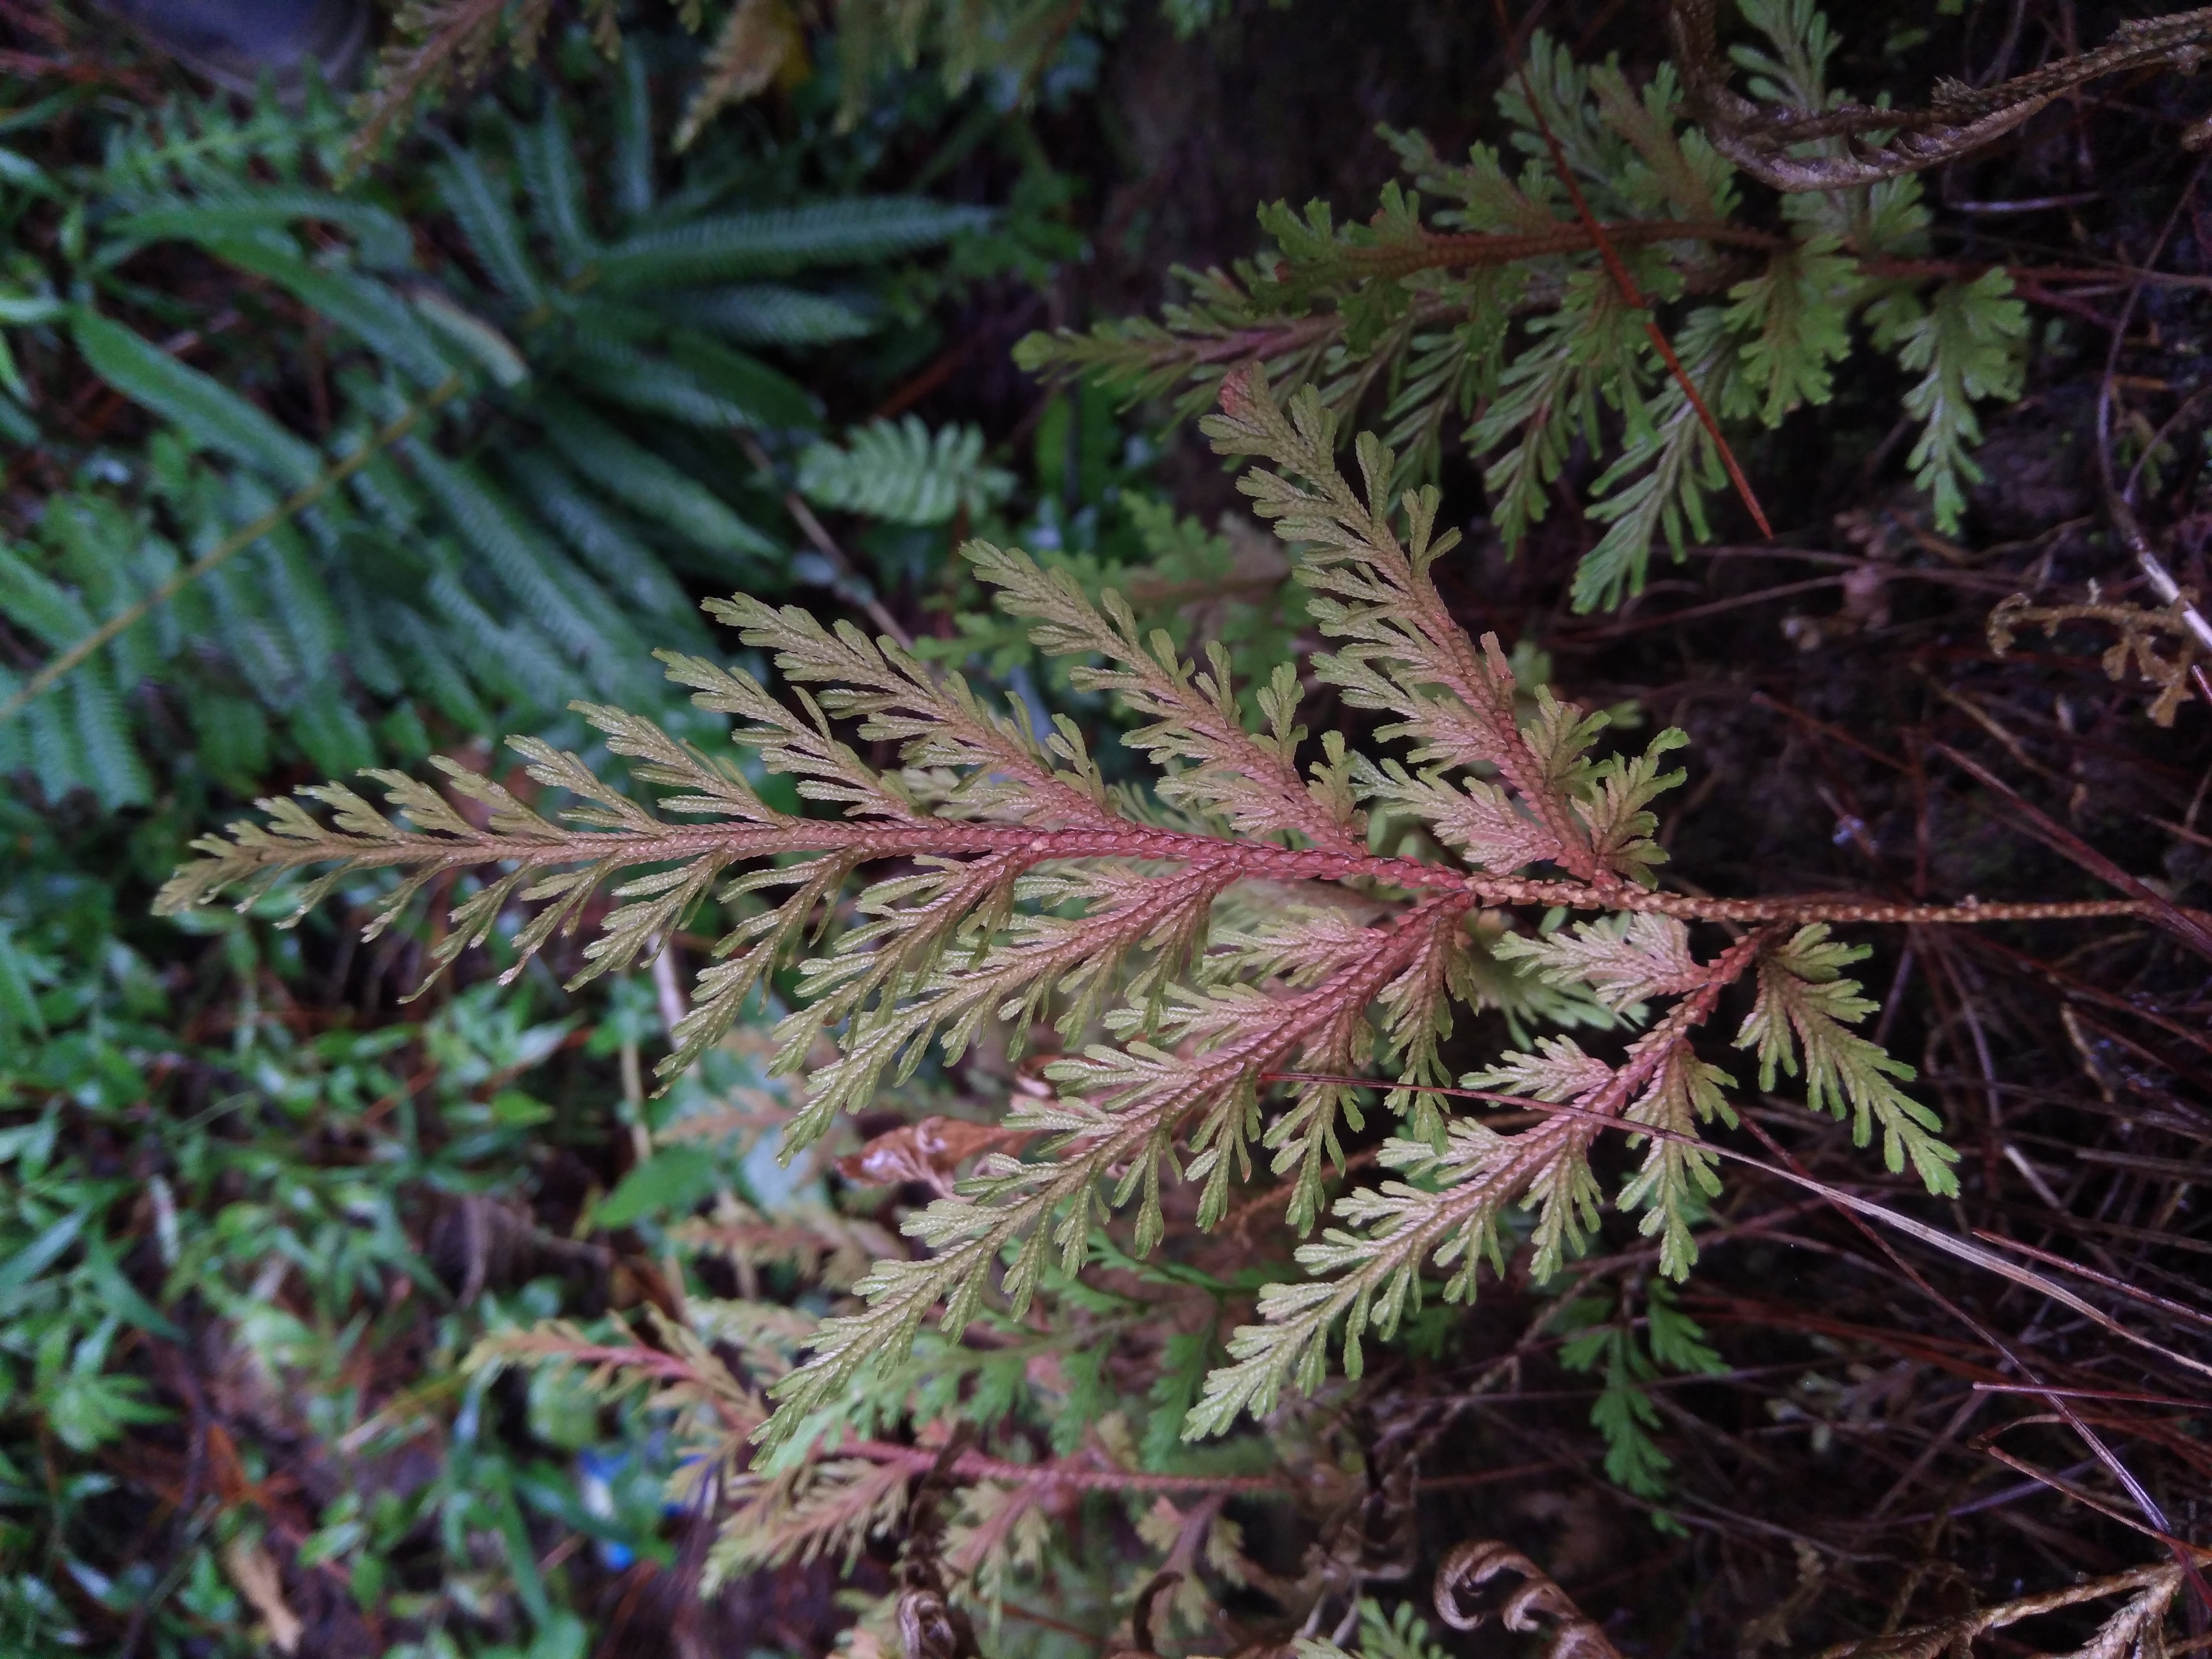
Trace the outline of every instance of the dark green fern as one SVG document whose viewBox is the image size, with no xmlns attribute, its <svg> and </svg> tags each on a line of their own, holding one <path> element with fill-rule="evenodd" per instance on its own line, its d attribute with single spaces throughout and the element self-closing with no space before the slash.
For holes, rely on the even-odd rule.
<svg viewBox="0 0 2212 1659">
<path fill-rule="evenodd" d="M 902 264 L 991 224 L 988 210 L 898 194 L 809 200 L 787 161 L 733 141 L 704 148 L 664 190 L 650 163 L 652 110 L 642 76 L 615 73 L 611 144 L 580 143 L 566 93 L 543 84 L 533 113 L 483 103 L 472 140 L 428 169 L 441 235 L 419 237 L 374 181 L 340 191 L 327 184 L 345 128 L 326 107 L 303 121 L 185 100 L 114 125 L 103 157 L 60 183 L 0 182 L 19 217 L 58 187 L 76 203 L 51 262 L 16 261 L 13 295 L 0 294 L 8 421 L 49 454 L 76 454 L 79 487 L 49 501 L 40 523 L 0 549 L 0 614 L 49 653 L 43 668 L 0 671 L 0 773 L 30 771 L 50 799 L 84 787 L 111 807 L 151 799 L 141 738 L 180 723 L 214 774 L 242 787 L 287 741 L 321 768 L 350 769 L 392 744 L 419 752 L 424 719 L 480 732 L 574 693 L 663 700 L 639 669 L 648 640 L 704 641 L 684 581 L 779 592 L 789 579 L 781 489 L 746 464 L 737 434 L 808 437 L 822 424 L 817 400 L 757 349 L 800 352 L 889 326 Z M 73 430 L 54 407 L 74 359 L 155 422 L 143 445 Z M 223 334 L 235 314 L 304 341 L 305 364 L 240 352 Z M 236 304 L 225 314 L 141 278 L 183 260 Z M 398 722 L 380 738 L 363 708 Z"/>
</svg>

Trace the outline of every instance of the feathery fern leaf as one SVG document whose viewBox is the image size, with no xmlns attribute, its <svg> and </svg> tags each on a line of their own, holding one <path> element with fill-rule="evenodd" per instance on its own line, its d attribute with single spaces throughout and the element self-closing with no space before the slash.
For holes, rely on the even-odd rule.
<svg viewBox="0 0 2212 1659">
<path fill-rule="evenodd" d="M 962 511 L 972 518 L 987 511 L 1010 495 L 1016 482 L 1011 474 L 982 463 L 983 434 L 975 427 L 946 427 L 933 434 L 911 414 L 898 422 L 883 419 L 851 432 L 844 447 L 817 443 L 799 457 L 797 483 L 800 492 L 818 505 L 862 514 L 895 524 L 925 525 L 944 523 Z"/>
<path fill-rule="evenodd" d="M 801 961 L 800 1005 L 778 1027 L 779 1068 L 807 1074 L 787 1154 L 912 1072 L 933 1047 L 955 1062 L 994 1018 L 1083 1044 L 1048 1065 L 1059 1098 L 1020 1105 L 1003 1122 L 1036 1150 L 984 1156 L 972 1179 L 908 1221 L 926 1254 L 879 1261 L 772 1388 L 771 1443 L 821 1419 L 864 1372 L 902 1362 L 930 1321 L 955 1338 L 996 1293 L 1018 1319 L 1049 1273 L 1073 1279 L 1121 1210 L 1136 1258 L 1162 1239 L 1169 1180 L 1199 1182 L 1197 1224 L 1214 1225 L 1260 1146 L 1273 1149 L 1293 1221 L 1311 1219 L 1372 1056 L 1387 1107 L 1407 1123 L 1382 1156 L 1401 1178 L 1340 1197 L 1334 1225 L 1298 1252 L 1313 1281 L 1268 1287 L 1189 1413 L 1185 1435 L 1202 1437 L 1319 1382 L 1336 1346 L 1356 1376 L 1369 1334 L 1386 1341 L 1424 1297 L 1427 1267 L 1448 1268 L 1447 1300 L 1470 1297 L 1480 1263 L 1503 1261 L 1509 1210 L 1532 1211 L 1532 1272 L 1548 1277 L 1589 1239 L 1604 1198 L 1588 1155 L 1608 1126 L 1648 1144 L 1621 1201 L 1646 1209 L 1669 1273 L 1686 1273 L 1716 1163 L 1699 1144 L 1729 1080 L 1692 1046 L 1729 988 L 1755 972 L 1761 993 L 1746 1031 L 1768 1073 L 1802 1053 L 1815 1105 L 1850 1103 L 1939 1192 L 1949 1172 L 1929 1116 L 1893 1089 L 1899 1066 L 1843 1028 L 1866 1011 L 1817 921 L 1850 910 L 1808 900 L 1707 901 L 1653 891 L 1650 798 L 1680 779 L 1658 768 L 1680 736 L 1663 732 L 1635 758 L 1592 753 L 1606 722 L 1540 692 L 1529 715 L 1498 641 L 1468 640 L 1428 576 L 1450 547 L 1433 489 L 1389 495 L 1396 459 L 1371 437 L 1355 445 L 1364 489 L 1338 472 L 1333 421 L 1310 387 L 1284 410 L 1253 372 L 1233 377 L 1207 429 L 1223 453 L 1262 457 L 1243 486 L 1299 555 L 1316 625 L 1335 645 L 1312 665 L 1352 704 L 1392 715 L 1389 764 L 1353 758 L 1334 732 L 1310 754 L 1291 665 L 1273 676 L 1249 723 L 1218 649 L 1194 663 L 1109 589 L 1095 599 L 1067 573 L 980 543 L 968 555 L 1005 610 L 1142 722 L 1130 740 L 1158 769 L 1153 811 L 1109 790 L 1073 722 L 1043 735 L 890 642 L 743 596 L 708 606 L 783 677 L 788 701 L 746 672 L 665 652 L 667 672 L 821 816 L 772 807 L 738 769 L 617 708 L 575 705 L 660 800 L 646 806 L 538 740 L 514 741 L 532 779 L 577 803 L 550 819 L 488 778 L 445 767 L 475 818 L 404 774 L 374 772 L 398 818 L 337 782 L 264 804 L 268 818 L 203 841 L 160 901 L 176 912 L 235 890 L 244 902 L 310 869 L 301 910 L 363 869 L 398 874 L 372 927 L 389 927 L 441 873 L 496 865 L 432 953 L 438 972 L 521 905 L 514 971 L 611 890 L 579 980 L 630 966 L 712 901 L 738 908 L 660 1072 L 678 1076 L 720 1037 L 823 916 L 851 918 L 833 945 Z M 1437 1103 L 1450 1006 L 1504 999 L 1530 1018 L 1571 989 L 1585 1010 L 1653 1018 L 1614 1063 L 1550 1036 L 1468 1081 L 1540 1108 L 1535 1125 L 1508 1134 Z M 1432 819 L 1462 858 L 1428 860 L 1370 851 L 1361 797 Z M 1327 891 L 1352 880 L 1381 896 L 1369 920 L 1318 905 L 1259 924 L 1237 891 L 1255 881 Z M 1611 919 L 1516 941 L 1508 915 L 1554 907 Z M 1702 959 L 1684 925 L 1710 915 L 1753 926 Z M 892 746 L 897 769 L 872 768 L 851 740 Z M 1929 918 L 1978 921 L 2005 911 L 1981 905 Z M 1271 1083 L 1287 1073 L 1291 1097 L 1270 1113 Z M 849 904 L 848 884 L 889 862 Z"/>
<path fill-rule="evenodd" d="M 1312 384 L 1339 417 L 1380 405 L 1406 482 L 1434 474 L 1447 430 L 1456 427 L 1484 470 L 1491 517 L 1510 550 L 1540 521 L 1577 442 L 1599 458 L 1587 511 L 1607 532 L 1584 558 L 1572 590 L 1577 610 L 1608 609 L 1642 589 L 1653 547 L 1708 536 L 1707 501 L 1728 477 L 1708 416 L 1662 369 L 1644 329 L 1553 169 L 1553 146 L 1611 249 L 1654 302 L 1707 411 L 1766 429 L 1829 398 L 1833 368 L 1851 354 L 1853 320 L 1867 324 L 1867 343 L 1922 377 L 1907 402 L 1924 428 L 1909 462 L 1943 526 L 1956 524 L 1979 429 L 1977 402 L 2017 398 L 2027 315 L 2002 270 L 1951 282 L 1897 274 L 1896 260 L 1923 258 L 1927 216 L 1911 179 L 1787 198 L 1783 235 L 1740 222 L 1732 167 L 1684 117 L 1680 79 L 1668 68 L 1638 92 L 1612 64 L 1585 70 L 1540 30 L 1530 38 L 1526 77 L 1507 76 L 1498 103 L 1526 165 L 1514 176 L 1499 151 L 1477 144 L 1463 164 L 1445 162 L 1419 134 L 1390 135 L 1420 193 L 1389 184 L 1371 223 L 1340 223 L 1326 203 L 1261 210 L 1269 250 L 1227 272 L 1182 273 L 1192 293 L 1161 317 L 1030 336 L 1017 351 L 1023 366 L 1062 378 L 1087 377 L 1132 399 L 1171 396 L 1177 416 L 1197 413 L 1231 364 L 1255 360 L 1286 388 Z M 1803 108 L 1826 107 L 1821 76 L 1833 40 L 1809 6 L 1746 6 L 1773 51 L 1739 49 L 1739 60 Z M 1748 258 L 1761 269 L 1730 283 L 1730 266 Z M 1727 304 L 1696 300 L 1726 283 Z"/>
</svg>

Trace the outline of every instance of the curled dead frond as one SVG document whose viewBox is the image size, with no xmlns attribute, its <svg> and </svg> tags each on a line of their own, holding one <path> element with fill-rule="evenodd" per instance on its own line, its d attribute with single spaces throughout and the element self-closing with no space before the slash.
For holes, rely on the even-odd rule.
<svg viewBox="0 0 2212 1659">
<path fill-rule="evenodd" d="M 1478 1628 L 1495 1615 L 1504 1630 L 1546 1636 L 1545 1659 L 1621 1659 L 1596 1622 L 1587 1618 L 1562 1589 L 1523 1554 L 1499 1540 L 1465 1541 L 1449 1553 L 1437 1571 L 1432 1595 L 1437 1614 L 1451 1628 L 1463 1632 Z M 1492 1587 L 1491 1582 L 1503 1573 L 1520 1579 L 1517 1588 Z"/>
</svg>

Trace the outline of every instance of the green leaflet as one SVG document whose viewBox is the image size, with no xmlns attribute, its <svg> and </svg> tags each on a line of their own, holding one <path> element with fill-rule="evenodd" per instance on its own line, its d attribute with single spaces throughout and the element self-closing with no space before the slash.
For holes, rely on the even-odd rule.
<svg viewBox="0 0 2212 1659">
<path fill-rule="evenodd" d="M 173 238 L 210 243 L 243 239 L 243 234 L 286 227 L 303 220 L 316 221 L 343 229 L 351 236 L 357 258 L 374 270 L 403 270 L 413 258 L 413 238 L 404 221 L 374 204 L 329 191 L 295 185 L 270 185 L 240 180 L 190 204 L 173 202 L 141 209 L 111 221 L 106 228 L 118 238 L 132 243 Z"/>
<path fill-rule="evenodd" d="M 592 1212 L 594 1226 L 611 1229 L 628 1226 L 642 1218 L 678 1219 L 725 1182 L 718 1159 L 700 1148 L 682 1146 L 663 1148 L 632 1169 Z"/>
<path fill-rule="evenodd" d="M 738 558 L 774 555 L 778 545 L 738 517 L 713 492 L 578 405 L 548 398 L 539 399 L 536 410 L 555 448 L 574 471 L 632 509 L 674 529 L 705 551 Z"/>
<path fill-rule="evenodd" d="M 176 424 L 196 442 L 258 468 L 287 486 L 300 487 L 312 481 L 320 466 L 313 449 L 283 429 L 268 416 L 210 376 L 178 361 L 129 328 L 86 308 L 73 312 L 70 328 L 77 347 L 94 371 L 131 398 Z"/>
<path fill-rule="evenodd" d="M 90 631 L 94 623 L 81 601 L 33 567 L 17 553 L 0 546 L 0 611 L 55 648 L 64 648 Z"/>
<path fill-rule="evenodd" d="M 672 295 L 659 307 L 664 315 L 692 329 L 720 336 L 740 344 L 797 346 L 830 343 L 866 336 L 879 326 L 877 320 L 843 299 L 778 284 L 753 283 Z"/>
<path fill-rule="evenodd" d="M 634 219 L 651 210 L 656 198 L 652 97 L 647 70 L 641 53 L 624 53 L 619 66 L 620 82 L 615 100 L 615 146 L 610 183 L 617 212 L 625 218 Z"/>
<path fill-rule="evenodd" d="M 1764 273 L 1731 287 L 1725 321 L 1729 331 L 1746 337 L 1740 353 L 1741 369 L 1720 398 L 1707 400 L 1732 415 L 1754 414 L 1771 428 L 1802 404 L 1825 404 L 1832 392 L 1832 368 L 1849 355 L 1848 309 L 1859 280 L 1855 262 L 1839 253 L 1834 237 L 1817 235 L 1774 255 Z"/>
<path fill-rule="evenodd" d="M 610 606 L 605 594 L 539 533 L 514 503 L 472 464 L 451 462 L 423 446 L 410 444 L 408 453 L 415 471 L 474 550 L 487 560 L 501 584 L 533 622 L 575 657 L 595 657 L 606 649 Z"/>
<path fill-rule="evenodd" d="M 880 420 L 850 433 L 845 447 L 818 442 L 800 455 L 797 481 L 799 490 L 816 504 L 862 514 L 894 523 L 921 526 L 944 523 L 963 511 L 972 519 L 988 511 L 1012 493 L 1015 481 L 1011 474 L 982 463 L 983 434 L 975 427 L 946 427 L 932 434 L 918 417 L 909 415 L 901 421 Z"/>
<path fill-rule="evenodd" d="M 35 1278 L 72 1247 L 90 1216 L 88 1212 L 81 1210 L 63 1217 L 46 1227 L 21 1249 L 0 1263 L 0 1310 L 17 1303 Z"/>
<path fill-rule="evenodd" d="M 1939 1139 L 1942 1121 L 1934 1111 L 1905 1096 L 1896 1084 L 1913 1079 L 1915 1069 L 1847 1028 L 1862 1023 L 1877 1007 L 1841 969 L 1868 954 L 1868 948 L 1832 940 L 1826 924 L 1808 924 L 1760 958 L 1758 999 L 1739 1032 L 1736 1045 L 1758 1053 L 1761 1089 L 1771 1089 L 1778 1073 L 1797 1075 L 1802 1050 L 1808 1107 L 1851 1119 L 1855 1146 L 1867 1146 L 1876 1127 L 1881 1128 L 1884 1163 L 1895 1173 L 1909 1162 L 1929 1191 L 1938 1195 L 1956 1194 L 1958 1152 Z"/>
<path fill-rule="evenodd" d="M 588 263 L 599 246 L 588 224 L 582 179 L 576 167 L 572 140 L 560 100 L 549 98 L 536 125 L 515 129 L 516 153 L 533 222 L 547 232 L 566 270 L 573 271 Z"/>
<path fill-rule="evenodd" d="M 1876 344 L 1893 349 L 1902 368 L 1924 374 L 1905 395 L 1905 411 L 1923 423 L 1923 431 L 1908 459 L 1917 483 L 1932 495 L 1937 527 L 1947 534 L 1957 531 L 1965 509 L 1964 486 L 1984 477 L 1969 452 L 1982 433 L 1972 404 L 1978 398 L 2015 399 L 2021 395 L 2029 320 L 2025 305 L 2013 297 L 2010 276 L 2002 268 L 1988 270 L 1971 283 L 1947 283 L 1927 306 L 1907 290 L 1887 296 L 1869 309 Z"/>
<path fill-rule="evenodd" d="M 441 198 L 453 215 L 479 259 L 509 299 L 532 307 L 543 302 L 544 292 L 533 264 L 526 250 L 522 228 L 513 215 L 511 191 L 502 184 L 495 185 L 471 149 L 454 150 L 436 173 Z"/>
<path fill-rule="evenodd" d="M 567 470 L 538 450 L 525 449 L 505 461 L 520 496 L 530 502 L 536 514 L 552 526 L 617 599 L 655 618 L 660 627 L 680 627 L 693 621 L 691 602 L 659 560 L 609 505 L 591 495 Z"/>
<path fill-rule="evenodd" d="M 1669 380 L 1657 390 L 1649 431 L 1624 443 L 1619 458 L 1591 484 L 1589 517 L 1609 527 L 1577 567 L 1571 594 L 1577 611 L 1609 610 L 1644 586 L 1650 552 L 1662 534 L 1679 558 L 1687 538 L 1709 538 L 1705 497 L 1726 486 L 1725 474 L 1716 444 L 1678 382 Z M 1708 307 L 1694 314 L 1678 349 L 1686 372 L 1709 408 L 1725 405 L 1735 380 L 1732 346 L 1718 310 Z"/>
<path fill-rule="evenodd" d="M 987 210 L 942 204 L 919 198 L 886 197 L 827 203 L 817 206 L 728 214 L 683 224 L 637 231 L 605 248 L 599 262 L 599 282 L 611 293 L 631 292 L 647 286 L 673 286 L 738 277 L 780 275 L 816 266 L 868 264 L 939 245 L 958 234 L 986 229 L 993 217 Z"/>
<path fill-rule="evenodd" d="M 571 376 L 589 390 L 622 404 L 713 431 L 811 425 L 815 416 L 814 403 L 795 383 L 765 365 L 706 340 L 678 335 L 669 342 L 670 355 L 650 352 L 602 334 L 580 331 L 571 339 L 566 365 Z"/>
<path fill-rule="evenodd" d="M 1704 1342 L 1702 1328 L 1680 1310 L 1671 1288 L 1662 1280 L 1647 1286 L 1645 1328 L 1641 1342 L 1625 1305 L 1617 1316 L 1606 1300 L 1587 1297 L 1567 1305 L 1562 1316 L 1572 1334 L 1559 1349 L 1559 1362 L 1570 1370 L 1600 1375 L 1603 1387 L 1589 1416 L 1606 1443 L 1605 1466 L 1607 1477 L 1639 1497 L 1656 1500 L 1667 1495 L 1666 1474 L 1673 1463 L 1651 1437 L 1662 1420 L 1647 1388 L 1660 1378 L 1662 1366 L 1679 1374 L 1720 1375 L 1729 1370 L 1724 1359 Z M 1653 1522 L 1663 1530 L 1680 1526 L 1662 1510 L 1654 1510 Z"/>
</svg>

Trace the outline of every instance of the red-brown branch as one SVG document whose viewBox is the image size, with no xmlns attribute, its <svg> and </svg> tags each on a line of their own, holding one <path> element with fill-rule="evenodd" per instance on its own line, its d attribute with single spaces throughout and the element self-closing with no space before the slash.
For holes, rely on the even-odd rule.
<svg viewBox="0 0 2212 1659">
<path fill-rule="evenodd" d="M 333 854 L 328 842 L 273 847 L 266 863 L 295 869 L 352 858 L 357 867 L 462 867 L 495 863 L 540 870 L 605 861 L 613 869 L 720 855 L 732 862 L 790 854 L 850 853 L 867 861 L 929 855 L 988 857 L 1026 854 L 1024 868 L 1068 859 L 1156 860 L 1234 871 L 1237 878 L 1344 881 L 1364 879 L 1412 890 L 1463 892 L 1484 905 L 1648 912 L 1689 921 L 1875 923 L 1934 926 L 2126 917 L 2158 919 L 2172 907 L 2137 898 L 2041 902 L 1899 903 L 1843 893 L 1723 898 L 1475 872 L 1401 857 L 1289 848 L 1136 824 L 1111 830 L 1060 830 L 935 820 L 897 822 L 802 819 L 779 825 L 676 827 L 664 834 L 581 833 L 556 840 L 526 841 L 489 835 L 349 842 L 347 854 Z M 2180 911 L 2201 925 L 2212 925 L 2200 912 Z"/>
<path fill-rule="evenodd" d="M 1516 77 L 1558 175 L 1626 307 L 1643 313 L 1644 331 L 1714 443 L 1730 480 L 1763 536 L 1771 539 L 1773 530 L 1715 418 L 1649 307 L 1644 295 L 1602 224 L 1595 218 L 1570 168 L 1522 60 L 1516 64 Z M 1509 40 L 1513 36 L 1503 0 L 1492 0 L 1502 35 Z"/>
</svg>

